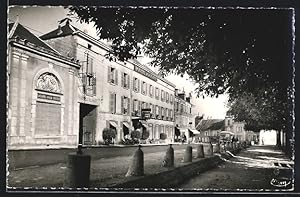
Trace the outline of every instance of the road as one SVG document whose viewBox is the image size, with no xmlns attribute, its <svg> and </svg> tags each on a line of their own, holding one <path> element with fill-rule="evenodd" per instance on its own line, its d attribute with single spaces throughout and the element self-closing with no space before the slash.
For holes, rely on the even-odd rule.
<svg viewBox="0 0 300 197">
<path fill-rule="evenodd" d="M 226 161 L 214 169 L 200 174 L 177 187 L 186 190 L 221 190 L 226 191 L 249 190 L 265 189 L 270 190 L 278 189 L 285 190 L 293 188 L 291 181 L 292 175 L 293 162 L 288 159 L 281 151 L 271 146 L 253 146 L 248 149 L 243 151 L 236 155 L 231 159 Z"/>
</svg>

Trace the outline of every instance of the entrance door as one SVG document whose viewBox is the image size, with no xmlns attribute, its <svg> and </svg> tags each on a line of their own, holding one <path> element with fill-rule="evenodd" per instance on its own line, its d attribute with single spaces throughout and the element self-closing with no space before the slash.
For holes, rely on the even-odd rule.
<svg viewBox="0 0 300 197">
<path fill-rule="evenodd" d="M 80 113 L 79 140 L 79 144 L 88 145 L 96 144 L 95 140 L 96 126 L 96 108 L 97 106 L 85 104 L 80 104 Z"/>
</svg>

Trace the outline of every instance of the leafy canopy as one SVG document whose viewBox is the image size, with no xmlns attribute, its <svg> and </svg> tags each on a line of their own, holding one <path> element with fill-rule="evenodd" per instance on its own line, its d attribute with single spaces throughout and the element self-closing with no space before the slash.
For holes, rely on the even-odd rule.
<svg viewBox="0 0 300 197">
<path fill-rule="evenodd" d="M 70 12 L 78 16 L 81 22 L 94 22 L 101 39 L 107 39 L 112 41 L 112 48 L 110 55 L 115 56 L 118 60 L 123 61 L 136 57 L 142 53 L 153 59 L 152 66 L 158 66 L 162 74 L 188 74 L 193 81 L 198 85 L 196 92 L 198 96 L 217 96 L 225 93 L 229 95 L 229 103 L 245 102 L 242 95 L 250 94 L 255 100 L 259 99 L 271 110 L 280 109 L 279 115 L 281 124 L 288 118 L 282 111 L 286 111 L 287 99 L 289 62 L 288 58 L 291 36 L 289 29 L 290 10 L 242 9 L 193 9 L 181 8 L 177 9 L 141 8 L 108 8 L 81 6 L 79 7 L 69 7 Z"/>
</svg>

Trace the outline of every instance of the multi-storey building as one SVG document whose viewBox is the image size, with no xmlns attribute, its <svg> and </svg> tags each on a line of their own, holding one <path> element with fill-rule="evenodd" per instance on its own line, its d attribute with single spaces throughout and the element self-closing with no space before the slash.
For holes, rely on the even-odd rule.
<svg viewBox="0 0 300 197">
<path fill-rule="evenodd" d="M 8 63 L 7 70 L 8 82 L 8 99 L 7 103 L 8 109 L 8 150 L 24 149 L 70 147 L 77 146 L 78 138 L 77 130 L 79 125 L 73 123 L 79 119 L 78 115 L 77 86 L 78 86 L 77 77 L 80 66 L 74 61 L 61 55 L 60 53 L 37 37 L 20 24 L 16 22 L 9 24 L 8 41 L 9 41 L 8 50 Z"/>
<path fill-rule="evenodd" d="M 104 128 L 114 128 L 117 132 L 116 142 L 122 139 L 134 129 L 140 128 L 143 130 L 147 129 L 150 133 L 150 139 L 159 139 L 160 133 L 166 133 L 169 139 L 174 138 L 174 97 L 175 85 L 161 77 L 147 67 L 135 60 L 131 60 L 124 62 L 120 62 L 109 56 L 110 47 L 102 42 L 92 37 L 70 24 L 70 20 L 66 19 L 56 29 L 40 37 L 60 53 L 77 61 L 81 66 L 79 73 L 77 92 L 78 90 L 79 128 L 79 143 L 86 144 L 95 144 L 103 140 L 102 132 Z M 142 113 L 142 109 L 151 109 L 150 115 L 150 119 L 145 120 L 141 120 Z"/>
<path fill-rule="evenodd" d="M 175 121 L 176 129 L 179 129 L 181 136 L 185 135 L 187 139 L 189 139 L 194 135 L 192 134 L 196 134 L 200 133 L 198 131 L 194 129 L 194 121 L 192 113 L 192 106 L 193 106 L 191 102 L 191 94 L 187 97 L 184 91 L 183 92 L 179 92 L 177 88 L 175 91 Z"/>
</svg>

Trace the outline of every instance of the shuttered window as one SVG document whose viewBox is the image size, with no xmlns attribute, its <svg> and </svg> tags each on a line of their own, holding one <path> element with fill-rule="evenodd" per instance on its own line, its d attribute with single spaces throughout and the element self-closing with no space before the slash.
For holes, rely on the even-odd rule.
<svg viewBox="0 0 300 197">
<path fill-rule="evenodd" d="M 130 110 L 130 99 L 128 97 L 122 96 L 121 99 L 121 113 L 124 114 L 129 114 Z"/>
<path fill-rule="evenodd" d="M 112 84 L 118 85 L 118 73 L 117 69 L 112 67 L 108 66 L 108 82 Z"/>
<path fill-rule="evenodd" d="M 126 88 L 127 90 L 130 86 L 130 84 L 129 75 L 127 73 L 123 72 L 121 74 L 121 83 L 122 87 Z"/>
<path fill-rule="evenodd" d="M 158 99 L 159 99 L 159 90 L 156 86 L 155 91 L 155 98 Z"/>
</svg>

